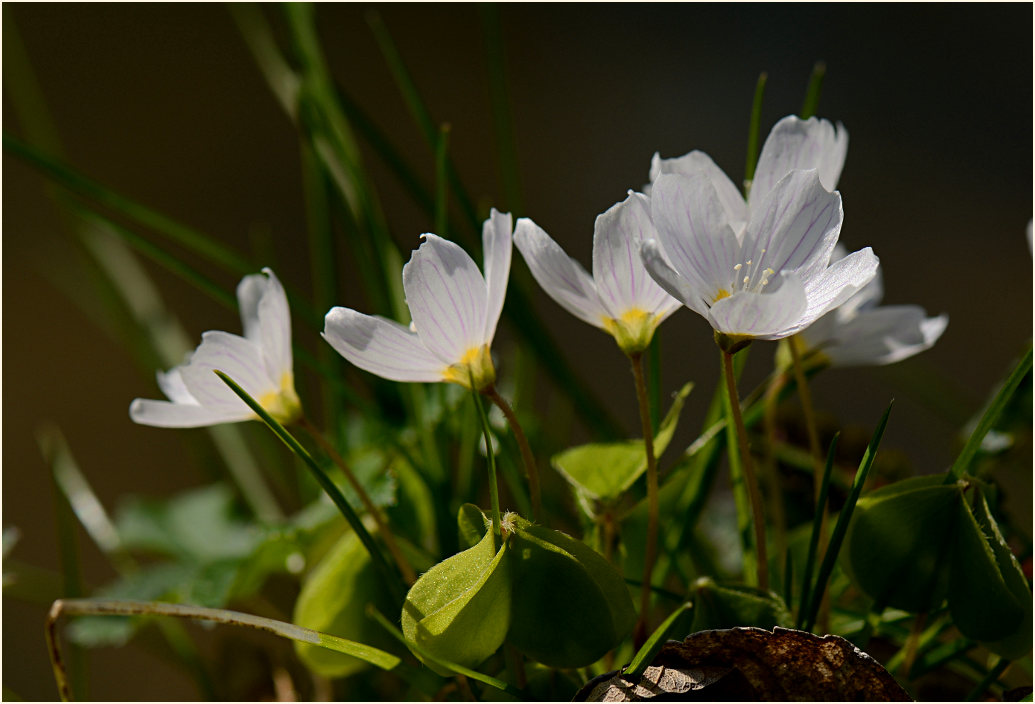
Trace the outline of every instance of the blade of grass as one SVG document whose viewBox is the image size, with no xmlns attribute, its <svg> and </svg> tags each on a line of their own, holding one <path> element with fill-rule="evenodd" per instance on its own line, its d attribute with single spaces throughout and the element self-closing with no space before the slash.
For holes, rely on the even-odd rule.
<svg viewBox="0 0 1035 704">
<path fill-rule="evenodd" d="M 760 126 L 761 112 L 767 78 L 767 72 L 762 71 L 759 75 L 756 84 L 749 123 L 749 128 L 744 183 L 744 192 L 746 198 L 755 172 L 759 153 Z"/>
<path fill-rule="evenodd" d="M 500 181 L 503 187 L 505 209 L 512 212 L 523 213 L 524 209 L 517 154 L 508 96 L 505 66 L 505 55 L 499 9 L 496 4 L 485 3 L 478 5 L 483 30 L 490 99 Z"/>
<path fill-rule="evenodd" d="M 997 663 L 984 679 L 982 679 L 968 695 L 965 701 L 977 701 L 983 697 L 985 693 L 992 685 L 997 683 L 1000 676 L 1004 673 L 1011 663 L 1009 659 L 999 658 Z"/>
<path fill-rule="evenodd" d="M 55 677 L 63 701 L 70 700 L 71 691 L 63 664 L 57 625 L 62 615 L 79 615 L 168 616 L 209 621 L 221 624 L 241 626 L 271 633 L 280 637 L 312 645 L 351 656 L 390 672 L 402 663 L 397 656 L 367 645 L 292 624 L 250 614 L 227 610 L 157 602 L 74 599 L 60 599 L 53 604 L 47 619 L 45 633 Z"/>
<path fill-rule="evenodd" d="M 985 411 L 961 452 L 947 474 L 945 483 L 952 483 L 961 479 L 964 473 L 970 466 L 985 436 L 993 427 L 1022 380 L 1032 368 L 1032 348 L 1029 343 L 1027 351 L 1009 375 Z"/>
<path fill-rule="evenodd" d="M 807 606 L 810 602 L 810 588 L 813 578 L 813 570 L 819 544 L 823 513 L 826 509 L 827 498 L 835 455 L 840 433 L 838 432 L 833 437 L 830 445 L 823 473 L 818 497 L 815 508 L 814 517 L 805 566 L 802 579 L 802 591 L 799 605 L 797 626 L 799 630 L 802 628 Z"/>
<path fill-rule="evenodd" d="M 447 230 L 448 214 L 448 180 L 446 172 L 449 138 L 451 127 L 448 123 L 443 123 L 439 130 L 435 156 L 436 189 L 435 206 L 435 233 L 442 237 L 448 238 Z"/>
<path fill-rule="evenodd" d="M 810 77 L 805 98 L 801 109 L 800 116 L 803 119 L 807 119 L 815 115 L 819 100 L 821 95 L 823 82 L 826 70 L 825 61 L 819 60 L 813 66 Z"/>
<path fill-rule="evenodd" d="M 524 699 L 523 694 L 512 685 L 485 674 L 442 659 L 429 653 L 418 644 L 408 641 L 399 629 L 394 626 L 378 609 L 369 603 L 366 608 L 367 614 L 385 629 L 390 635 L 426 660 L 432 662 L 440 667 L 475 680 L 516 697 L 520 700 Z"/>
<path fill-rule="evenodd" d="M 623 672 L 624 676 L 636 681 L 650 664 L 668 638 L 669 633 L 679 617 L 693 606 L 691 602 L 684 602 L 665 619 L 655 630 L 635 655 Z"/>
<path fill-rule="evenodd" d="M 222 371 L 214 370 L 215 374 L 243 401 L 253 410 L 256 414 L 303 462 L 345 518 L 370 555 L 372 563 L 387 588 L 395 599 L 401 603 L 405 588 L 400 576 L 390 568 L 380 550 L 359 518 L 337 486 L 299 442 L 255 400 L 232 379 Z"/>
<path fill-rule="evenodd" d="M 814 624 L 827 583 L 831 575 L 856 504 L 860 495 L 884 432 L 894 402 L 892 401 L 882 416 L 861 461 L 848 496 L 836 522 L 829 545 L 810 595 L 810 602 L 807 619 L 803 630 L 811 631 Z"/>
</svg>

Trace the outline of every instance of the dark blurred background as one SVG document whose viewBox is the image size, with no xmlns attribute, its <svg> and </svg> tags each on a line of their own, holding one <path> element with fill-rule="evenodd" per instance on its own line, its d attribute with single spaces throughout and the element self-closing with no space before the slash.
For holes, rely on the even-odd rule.
<svg viewBox="0 0 1035 704">
<path fill-rule="evenodd" d="M 1032 213 L 1032 8 L 1030 4 L 734 4 L 715 5 L 501 5 L 500 12 L 524 211 L 588 266 L 594 217 L 646 181 L 651 157 L 703 149 L 737 182 L 742 178 L 750 106 L 757 75 L 769 72 L 761 135 L 781 116 L 798 111 L 814 61 L 825 60 L 828 72 L 817 114 L 845 125 L 852 139 L 840 186 L 846 215 L 842 239 L 852 250 L 870 244 L 881 258 L 888 303 L 915 303 L 951 317 L 947 332 L 932 350 L 890 368 L 828 371 L 815 382 L 816 403 L 828 419 L 868 434 L 892 396 L 897 399 L 884 447 L 904 454 L 918 473 L 942 471 L 953 459 L 961 424 L 977 410 L 1031 336 L 1032 259 L 1023 235 Z M 269 91 L 226 8 L 215 5 L 4 4 L 4 131 L 28 139 L 8 88 L 23 69 L 11 59 L 9 32 L 18 31 L 69 162 L 98 181 L 242 250 L 266 247 L 279 277 L 303 291 L 310 290 L 298 134 Z M 79 290 L 65 226 L 39 175 L 5 152 L 3 200 L 3 305 L 4 329 L 3 524 L 22 533 L 13 556 L 51 570 L 59 570 L 53 488 L 33 435 L 44 420 L 58 424 L 101 500 L 110 510 L 125 494 L 162 495 L 205 483 L 178 433 L 134 426 L 126 413 L 132 397 L 159 397 L 152 375 L 135 368 L 126 350 L 90 318 L 92 292 Z M 482 26 L 477 5 L 318 5 L 319 28 L 335 78 L 431 183 L 434 156 L 410 118 L 364 18 L 373 6 L 382 14 L 436 121 L 451 123 L 450 150 L 464 184 L 480 204 L 506 207 L 496 162 Z M 539 295 L 535 309 L 589 386 L 604 398 L 631 435 L 639 433 L 625 361 L 609 339 Z M 691 378 L 699 383 L 685 414 L 681 440 L 691 440 L 716 380 L 717 358 L 706 322 L 683 310 L 662 327 L 663 389 L 667 394 Z M 43 643 L 44 606 L 3 598 L 3 676 L 6 696 L 51 700 L 56 695 Z M 192 698 L 199 695 L 174 667 L 136 647 L 91 654 L 91 696 L 101 699 Z M 193 341 L 206 329 L 241 330 L 236 316 L 167 272 L 147 263 L 167 305 L 180 317 Z M 411 201 L 373 152 L 365 152 L 396 241 L 407 252 L 433 224 Z M 1012 493 L 1006 507 L 1031 525 L 1031 476 L 1024 467 L 1004 479 Z M 113 576 L 95 548 L 81 535 L 86 582 L 100 585 Z M 764 375 L 774 345 L 755 345 L 746 385 Z M 346 283 L 339 303 L 360 307 L 348 262 L 340 261 Z M 313 350 L 319 335 L 295 319 L 295 338 Z M 220 274 L 216 280 L 231 292 L 238 280 Z M 499 350 L 513 339 L 502 329 Z M 276 22 L 276 8 L 262 8 Z"/>
</svg>

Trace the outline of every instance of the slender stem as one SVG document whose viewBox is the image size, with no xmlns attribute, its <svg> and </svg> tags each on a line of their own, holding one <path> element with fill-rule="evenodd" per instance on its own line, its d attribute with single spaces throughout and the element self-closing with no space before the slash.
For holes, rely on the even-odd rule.
<svg viewBox="0 0 1035 704">
<path fill-rule="evenodd" d="M 758 587 L 763 590 L 768 590 L 768 570 L 764 516 L 760 492 L 749 450 L 746 431 L 743 421 L 733 368 L 733 355 L 723 350 L 721 353 L 726 386 L 736 431 L 742 462 L 743 471 L 748 488 L 753 517 L 756 547 L 758 582 Z"/>
<path fill-rule="evenodd" d="M 412 568 L 400 550 L 388 525 L 380 510 L 374 503 L 349 466 L 329 441 L 325 437 L 306 417 L 302 417 L 299 423 L 310 435 L 326 454 L 343 473 L 347 480 L 374 521 L 385 544 L 399 568 L 402 575 L 410 586 L 416 581 L 416 576 Z"/>
<path fill-rule="evenodd" d="M 1000 676 L 1004 673 L 1011 663 L 1009 659 L 1001 658 L 995 666 L 988 674 L 967 696 L 966 701 L 976 701 L 980 699 L 991 685 L 997 682 Z"/>
<path fill-rule="evenodd" d="M 535 460 L 524 432 L 515 414 L 504 398 L 500 396 L 493 385 L 482 391 L 504 414 L 519 446 L 528 479 L 532 508 L 531 520 L 535 521 L 538 517 L 542 517 L 542 506 L 540 482 Z"/>
<path fill-rule="evenodd" d="M 658 480 L 648 399 L 644 373 L 642 353 L 629 354 L 636 390 L 643 435 L 647 466 L 646 474 L 648 506 L 648 520 L 640 605 L 640 616 L 635 633 L 642 633 L 645 637 L 649 624 L 648 614 L 650 601 L 652 574 L 657 552 L 658 515 L 659 511 Z"/>
<path fill-rule="evenodd" d="M 779 397 L 788 380 L 786 373 L 780 373 L 772 377 L 764 396 L 763 423 L 767 439 L 765 453 L 764 473 L 769 492 L 768 508 L 774 531 L 774 542 L 777 555 L 788 556 L 787 523 L 780 483 L 780 474 L 775 456 L 776 438 L 776 417 L 779 404 Z"/>
<path fill-rule="evenodd" d="M 798 335 L 793 335 L 787 339 L 791 354 L 793 368 L 807 432 L 814 473 L 814 500 L 818 511 L 822 512 L 819 527 L 819 536 L 818 555 L 824 555 L 828 543 L 827 530 L 827 519 L 825 507 L 820 504 L 820 495 L 824 465 L 812 400 L 802 361 L 802 351 L 799 346 L 802 342 Z M 827 633 L 829 620 L 829 595 L 824 594 L 819 618 L 820 630 Z"/>
<path fill-rule="evenodd" d="M 490 428 L 487 415 L 481 403 L 478 392 L 472 391 L 473 399 L 481 422 L 485 440 L 489 477 L 489 485 L 492 525 L 493 533 L 497 541 L 502 540 L 500 507 L 499 503 L 498 484 L 494 454 L 491 439 Z"/>
</svg>

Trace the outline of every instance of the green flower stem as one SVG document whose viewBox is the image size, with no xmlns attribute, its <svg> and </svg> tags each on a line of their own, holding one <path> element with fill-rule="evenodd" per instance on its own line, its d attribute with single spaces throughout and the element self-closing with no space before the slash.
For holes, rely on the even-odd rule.
<svg viewBox="0 0 1035 704">
<path fill-rule="evenodd" d="M 788 381 L 787 373 L 781 372 L 774 375 L 766 388 L 763 400 L 763 424 L 766 436 L 764 476 L 769 492 L 768 510 L 773 528 L 775 549 L 778 555 L 788 556 L 787 524 L 776 457 L 776 418 L 780 396 Z"/>
<path fill-rule="evenodd" d="M 382 515 L 380 510 L 374 503 L 349 466 L 328 440 L 324 436 L 304 415 L 298 422 L 310 435 L 326 454 L 343 473 L 376 525 L 379 533 L 397 565 L 404 579 L 411 585 L 416 581 L 416 576 L 412 568 L 401 552 L 387 523 Z"/>
<path fill-rule="evenodd" d="M 988 674 L 967 696 L 966 701 L 978 701 L 993 684 L 997 682 L 1000 676 L 1004 673 L 1011 663 L 1009 659 L 1001 658 L 995 666 Z"/>
<path fill-rule="evenodd" d="M 481 422 L 485 440 L 489 475 L 489 486 L 493 535 L 499 540 L 502 540 L 501 525 L 501 519 L 495 458 L 492 445 L 490 428 L 487 415 L 482 404 L 478 391 L 472 391 L 474 402 Z"/>
<path fill-rule="evenodd" d="M 370 555 L 373 566 L 396 601 L 403 602 L 405 590 L 399 575 L 390 569 L 381 552 L 364 525 L 339 489 L 308 452 L 289 432 L 231 378 L 220 370 L 213 370 L 215 374 L 227 384 L 292 451 L 301 459 L 312 472 L 315 478 L 351 526 Z"/>
<path fill-rule="evenodd" d="M 769 590 L 768 564 L 766 548 L 765 522 L 760 491 L 750 454 L 745 426 L 743 421 L 733 368 L 733 354 L 724 350 L 721 353 L 723 369 L 729 401 L 729 407 L 736 430 L 743 470 L 748 489 L 754 525 L 757 565 L 758 587 L 763 590 Z"/>
<path fill-rule="evenodd" d="M 370 646 L 288 623 L 250 614 L 220 609 L 155 602 L 120 600 L 64 599 L 53 602 L 45 624 L 45 636 L 59 693 L 63 701 L 69 701 L 72 694 L 62 656 L 57 625 L 62 615 L 159 615 L 204 620 L 222 624 L 243 626 L 271 633 L 281 637 L 322 647 L 358 658 L 385 670 L 392 670 L 402 662 L 397 656 Z"/>
<path fill-rule="evenodd" d="M 642 353 L 629 354 L 634 378 L 644 441 L 647 467 L 646 474 L 648 506 L 648 519 L 642 583 L 639 620 L 634 631 L 634 640 L 642 642 L 646 637 L 649 621 L 650 590 L 654 565 L 657 555 L 657 544 L 659 501 L 658 479 L 647 391 L 644 372 Z"/>
<path fill-rule="evenodd" d="M 536 463 L 526 436 L 515 414 L 504 398 L 499 395 L 493 385 L 481 392 L 487 396 L 504 414 L 519 446 L 528 479 L 529 490 L 532 506 L 531 521 L 541 520 L 542 514 L 542 504 L 540 483 Z"/>
</svg>

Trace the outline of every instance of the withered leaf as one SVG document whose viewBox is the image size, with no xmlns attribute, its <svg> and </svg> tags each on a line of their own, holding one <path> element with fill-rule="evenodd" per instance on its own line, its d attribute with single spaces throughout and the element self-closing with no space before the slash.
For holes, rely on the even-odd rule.
<svg viewBox="0 0 1035 704">
<path fill-rule="evenodd" d="M 843 638 L 833 635 L 817 636 L 807 632 L 777 627 L 771 632 L 760 628 L 739 627 L 730 629 L 703 631 L 689 635 L 684 641 L 668 641 L 637 683 L 628 679 L 619 671 L 603 675 L 588 682 L 574 698 L 578 701 L 790 701 L 911 701 L 906 692 L 878 662 Z"/>
</svg>

